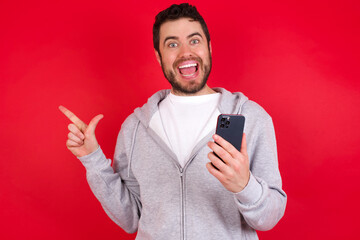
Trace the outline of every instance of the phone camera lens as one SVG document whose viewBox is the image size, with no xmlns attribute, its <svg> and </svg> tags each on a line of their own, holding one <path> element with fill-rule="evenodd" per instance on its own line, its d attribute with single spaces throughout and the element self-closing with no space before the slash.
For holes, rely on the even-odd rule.
<svg viewBox="0 0 360 240">
<path fill-rule="evenodd" d="M 224 128 L 225 126 L 226 125 L 222 124 L 221 123 L 220 128 Z"/>
</svg>

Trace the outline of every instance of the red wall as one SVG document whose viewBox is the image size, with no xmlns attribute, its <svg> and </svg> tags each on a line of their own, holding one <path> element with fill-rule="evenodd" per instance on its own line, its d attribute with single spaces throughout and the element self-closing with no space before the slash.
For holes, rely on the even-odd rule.
<svg viewBox="0 0 360 240">
<path fill-rule="evenodd" d="M 0 239 L 105 239 L 110 236 L 133 240 L 136 235 L 127 235 L 107 217 L 88 187 L 82 165 L 65 147 L 68 120 L 56 108 L 61 104 L 69 108 L 85 121 L 102 112 L 105 117 L 98 125 L 97 137 L 105 153 L 112 158 L 117 134 L 123 120 L 137 107 L 142 105 L 151 94 L 160 89 L 169 87 L 155 59 L 152 44 L 152 26 L 155 14 L 170 5 L 170 1 L 98 1 L 9 1 L 0 1 L 0 147 L 0 230 Z M 360 6 L 357 0 L 325 1 L 321 0 L 289 1 L 225 1 L 224 5 L 204 0 L 194 2 L 207 21 L 211 33 L 213 50 L 213 69 L 209 81 L 210 86 L 221 86 L 233 91 L 241 91 L 263 106 L 273 117 L 277 135 L 280 166 L 284 189 L 289 196 L 285 216 L 272 231 L 259 233 L 262 239 L 319 239 L 357 239 L 360 209 L 359 200 L 360 152 L 358 145 L 360 141 L 360 87 L 359 78 Z"/>
</svg>

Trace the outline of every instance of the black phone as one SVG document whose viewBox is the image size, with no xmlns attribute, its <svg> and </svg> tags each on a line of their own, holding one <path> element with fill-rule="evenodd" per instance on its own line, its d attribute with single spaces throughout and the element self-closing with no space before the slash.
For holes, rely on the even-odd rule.
<svg viewBox="0 0 360 240">
<path fill-rule="evenodd" d="M 217 121 L 216 134 L 220 136 L 232 144 L 236 149 L 240 151 L 245 123 L 245 118 L 243 115 L 227 114 L 220 114 L 218 117 Z"/>
<path fill-rule="evenodd" d="M 241 147 L 243 134 L 245 123 L 245 118 L 243 115 L 231 114 L 220 114 L 217 119 L 216 134 L 220 136 L 226 140 L 230 143 L 239 151 L 240 151 Z M 214 154 L 222 160 L 215 152 Z M 213 164 L 212 165 L 217 169 Z"/>
</svg>

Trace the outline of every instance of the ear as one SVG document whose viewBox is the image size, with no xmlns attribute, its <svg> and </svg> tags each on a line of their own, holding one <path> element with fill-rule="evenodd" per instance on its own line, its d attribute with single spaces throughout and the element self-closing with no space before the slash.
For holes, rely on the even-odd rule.
<svg viewBox="0 0 360 240">
<path fill-rule="evenodd" d="M 160 55 L 158 51 L 154 49 L 155 55 L 157 60 L 161 67 L 161 59 Z"/>
<path fill-rule="evenodd" d="M 212 55 L 212 50 L 211 41 L 209 41 L 209 47 L 210 55 Z"/>
</svg>

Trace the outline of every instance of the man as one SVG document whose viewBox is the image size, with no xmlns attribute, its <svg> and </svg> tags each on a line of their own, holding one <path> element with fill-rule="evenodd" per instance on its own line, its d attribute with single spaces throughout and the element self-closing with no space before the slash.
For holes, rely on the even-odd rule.
<svg viewBox="0 0 360 240">
<path fill-rule="evenodd" d="M 211 45 L 209 32 L 203 19 L 194 7 L 187 4 L 173 5 L 156 16 L 153 32 L 155 54 L 165 76 L 171 84 L 171 90 L 163 90 L 154 94 L 143 107 L 137 109 L 124 122 L 118 137 L 113 164 L 103 154 L 95 138 L 95 127 L 103 116 L 99 115 L 93 118 L 88 126 L 68 110 L 60 105 L 60 109 L 73 123 L 69 127 L 67 146 L 72 153 L 80 159 L 87 171 L 87 177 L 90 187 L 111 219 L 128 232 L 137 232 L 137 239 L 257 239 L 256 230 L 267 230 L 275 226 L 284 213 L 286 202 L 286 195 L 281 188 L 281 178 L 278 168 L 275 136 L 271 117 L 259 106 L 241 93 L 231 93 L 221 88 L 212 89 L 206 84 L 211 68 Z M 245 115 L 246 122 L 241 150 L 237 150 L 229 143 L 214 133 L 217 117 L 220 113 Z"/>
</svg>

